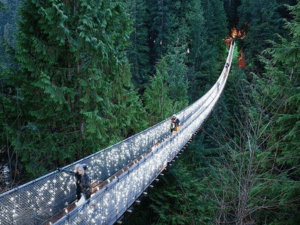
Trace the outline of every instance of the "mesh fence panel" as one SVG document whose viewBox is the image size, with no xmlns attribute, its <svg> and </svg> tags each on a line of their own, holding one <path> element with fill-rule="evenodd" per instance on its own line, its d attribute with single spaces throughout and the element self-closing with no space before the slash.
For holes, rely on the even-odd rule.
<svg viewBox="0 0 300 225">
<path fill-rule="evenodd" d="M 136 167 L 122 174 L 122 178 L 111 184 L 109 186 L 104 192 L 110 198 L 104 199 L 102 198 L 103 194 L 101 191 L 92 197 L 90 203 L 87 203 L 84 209 L 79 208 L 72 211 L 68 218 L 67 216 L 59 220 L 56 224 L 69 224 L 70 220 L 74 224 L 81 224 L 79 217 L 78 212 L 93 214 L 93 219 L 85 221 L 85 224 L 114 224 L 116 221 L 124 212 L 141 194 L 152 182 L 157 177 L 164 165 L 165 161 L 170 161 L 188 141 L 193 133 L 202 126 L 202 125 L 214 108 L 224 88 L 227 78 L 227 74 L 226 77 L 224 69 L 215 86 L 210 90 L 205 102 L 200 103 L 201 105 L 197 110 L 193 112 L 185 122 L 182 130 L 178 132 L 178 134 L 173 136 L 162 143 L 141 161 L 136 166 Z M 232 48 L 227 60 L 231 63 L 233 50 Z M 223 81 L 218 88 L 217 83 L 222 81 L 223 78 Z M 97 205 L 102 209 L 102 210 L 97 209 Z M 98 220 L 95 218 L 102 218 Z"/>
<path fill-rule="evenodd" d="M 178 152 L 187 142 L 195 131 L 200 127 L 211 112 L 223 90 L 227 79 L 226 70 L 224 67 L 221 75 L 215 85 L 200 99 L 188 107 L 177 114 L 182 124 L 182 128 L 178 133 L 157 146 L 152 147 L 155 143 L 159 143 L 169 135 L 169 118 L 162 122 L 125 140 L 87 157 L 65 167 L 65 169 L 73 170 L 76 163 L 86 163 L 90 168 L 88 172 L 92 180 L 105 180 L 127 165 L 132 161 L 152 148 L 152 152 L 96 194 L 88 201 L 75 209 L 59 220 L 56 224 L 113 224 L 138 197 L 158 175 L 166 162 L 170 162 Z M 58 215 L 65 206 L 70 204 L 76 197 L 76 187 L 74 177 L 55 171 L 40 178 L 14 189 L 0 195 L 0 224 L 47 224 L 52 217 Z M 228 57 L 226 62 L 231 62 L 233 53 L 234 46 L 231 46 Z"/>
</svg>

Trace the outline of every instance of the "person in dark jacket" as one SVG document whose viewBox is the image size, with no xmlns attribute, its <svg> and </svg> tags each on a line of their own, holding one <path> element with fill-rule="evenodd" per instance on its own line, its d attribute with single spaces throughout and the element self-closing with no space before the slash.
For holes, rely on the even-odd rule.
<svg viewBox="0 0 300 225">
<path fill-rule="evenodd" d="M 226 63 L 225 65 L 226 71 L 227 71 L 230 65 L 228 64 L 230 63 Z"/>
<path fill-rule="evenodd" d="M 175 122 L 175 127 L 179 127 L 180 125 L 180 121 L 176 116 L 175 114 L 175 119 L 174 124 Z"/>
<path fill-rule="evenodd" d="M 73 171 L 63 169 L 59 168 L 57 169 L 61 172 L 64 172 L 75 176 L 76 182 L 76 190 L 77 200 L 80 200 L 82 196 L 86 199 L 85 200 L 89 199 L 91 195 L 91 181 L 89 175 L 84 171 L 87 169 L 87 165 L 85 164 L 77 164 L 75 167 L 75 172 Z"/>
<path fill-rule="evenodd" d="M 178 129 L 175 128 L 178 127 L 179 127 L 180 123 L 180 121 L 176 116 L 176 114 L 174 114 L 171 119 L 170 129 L 171 133 L 172 136 L 173 131 Z"/>
<path fill-rule="evenodd" d="M 176 117 L 174 114 L 171 118 L 170 128 L 171 136 L 175 128 L 175 121 Z"/>
</svg>

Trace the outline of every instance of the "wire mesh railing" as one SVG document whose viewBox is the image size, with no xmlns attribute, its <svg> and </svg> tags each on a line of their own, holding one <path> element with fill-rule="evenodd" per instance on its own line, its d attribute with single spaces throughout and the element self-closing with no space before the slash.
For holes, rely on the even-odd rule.
<svg viewBox="0 0 300 225">
<path fill-rule="evenodd" d="M 166 140 L 158 146 L 149 154 L 133 167 L 125 172 L 113 182 L 109 184 L 106 188 L 94 195 L 89 201 L 75 209 L 55 223 L 56 225 L 67 224 L 114 224 L 117 220 L 133 203 L 160 173 L 166 162 L 170 162 L 183 146 L 188 142 L 192 135 L 202 125 L 214 108 L 225 86 L 228 74 L 226 74 L 230 68 L 227 70 L 223 70 L 222 74 L 215 85 L 211 88 L 204 103 L 200 101 L 199 102 L 201 106 L 187 119 L 181 129 L 177 134 Z M 233 49 L 231 49 L 228 59 L 231 63 Z M 223 83 L 218 85 L 218 81 Z"/>
<path fill-rule="evenodd" d="M 176 134 L 162 142 L 169 134 L 169 122 L 170 118 L 116 144 L 94 154 L 84 158 L 63 168 L 66 169 L 73 169 L 75 164 L 80 163 L 86 163 L 89 167 L 89 174 L 92 180 L 105 180 L 126 166 L 135 159 L 152 149 L 151 153 L 147 154 L 143 159 L 131 167 L 103 189 L 98 192 L 82 205 L 78 207 L 59 220 L 56 224 L 111 224 L 115 222 L 156 177 L 160 172 L 166 162 L 170 162 L 178 152 L 186 143 L 194 132 L 201 126 L 213 108 L 223 90 L 227 79 L 226 70 L 224 68 L 216 84 L 200 99 L 188 107 L 177 114 L 182 123 L 182 129 Z M 58 171 L 55 171 L 42 177 L 0 195 L 0 224 L 48 224 L 50 219 L 60 213 L 62 209 L 76 198 L 76 187 L 74 178 Z M 234 44 L 230 49 L 226 62 L 231 62 Z M 160 143 L 157 147 L 152 147 L 155 143 Z"/>
</svg>

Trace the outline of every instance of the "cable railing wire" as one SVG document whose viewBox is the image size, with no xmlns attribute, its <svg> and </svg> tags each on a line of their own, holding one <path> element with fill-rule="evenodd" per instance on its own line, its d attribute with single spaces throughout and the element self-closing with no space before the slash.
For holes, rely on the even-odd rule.
<svg viewBox="0 0 300 225">
<path fill-rule="evenodd" d="M 107 188 L 99 192 L 83 205 L 79 206 L 54 224 L 114 224 L 117 220 L 125 211 L 142 193 L 153 181 L 158 176 L 166 161 L 170 161 L 188 141 L 193 133 L 202 125 L 215 106 L 225 86 L 225 81 L 219 89 L 215 86 L 211 88 L 212 92 L 209 96 L 204 104 L 192 115 L 195 119 L 186 122 L 182 129 L 176 134 L 162 143 L 133 168 L 125 172 L 116 180 L 108 185 Z M 227 80 L 227 76 L 223 70 L 223 72 L 218 81 L 221 79 Z M 229 56 L 230 62 L 232 58 L 232 53 Z"/>
<path fill-rule="evenodd" d="M 92 225 L 94 220 L 96 224 L 109 224 L 123 214 L 126 207 L 130 206 L 134 201 L 159 173 L 164 164 L 171 161 L 181 147 L 183 147 L 189 139 L 192 134 L 197 130 L 205 118 L 203 116 L 205 111 L 222 92 L 228 76 L 225 76 L 225 67 L 221 75 L 215 85 L 201 98 L 177 114 L 182 123 L 182 128 L 178 133 L 165 141 L 149 154 L 140 162 L 120 176 L 117 180 L 109 184 L 105 188 L 94 195 L 89 201 L 75 209 L 57 222 L 57 224 L 72 224 L 72 215 L 74 215 L 74 224 L 81 224 L 78 219 L 79 215 L 91 223 Z M 0 224 L 47 224 L 50 219 L 62 211 L 62 209 L 76 199 L 75 182 L 74 178 L 57 171 L 55 171 L 0 195 Z M 111 176 L 134 160 L 139 156 L 146 153 L 154 144 L 162 142 L 169 134 L 169 122 L 170 118 L 167 119 L 141 132 L 118 143 L 84 158 L 65 167 L 65 169 L 73 169 L 75 164 L 80 163 L 86 163 L 89 167 L 89 174 L 92 180 L 104 181 Z M 132 187 L 133 189 L 124 190 L 119 196 L 127 196 L 121 198 L 111 193 L 118 194 L 119 187 Z M 226 62 L 231 62 L 233 49 L 235 46 L 231 46 Z M 101 207 L 98 209 L 91 210 L 92 205 Z M 137 179 L 138 173 L 142 173 L 141 180 Z M 143 168 L 143 172 L 137 172 L 139 168 Z M 120 206 L 112 205 L 112 202 L 119 204 Z M 87 216 L 91 214 L 96 217 Z M 94 219 L 102 217 L 99 220 Z M 220 86 L 217 85 L 218 81 Z"/>
</svg>

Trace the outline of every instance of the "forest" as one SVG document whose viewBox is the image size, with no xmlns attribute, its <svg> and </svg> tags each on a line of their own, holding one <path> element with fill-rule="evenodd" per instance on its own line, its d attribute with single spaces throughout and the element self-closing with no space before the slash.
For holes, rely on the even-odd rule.
<svg viewBox="0 0 300 225">
<path fill-rule="evenodd" d="M 135 207 L 132 215 L 124 219 L 123 224 L 266 224 L 273 225 L 300 224 L 300 82 L 299 78 L 300 48 L 300 0 L 87 0 L 0 0 L 0 154 L 0 194 L 121 141 L 162 121 L 190 105 L 206 93 L 218 79 L 228 53 L 227 40 L 234 38 L 236 47 L 229 77 L 223 94 L 212 114 L 186 150 L 139 206 Z"/>
</svg>

